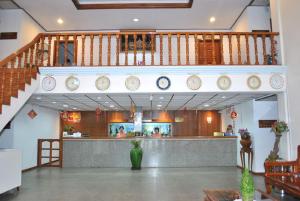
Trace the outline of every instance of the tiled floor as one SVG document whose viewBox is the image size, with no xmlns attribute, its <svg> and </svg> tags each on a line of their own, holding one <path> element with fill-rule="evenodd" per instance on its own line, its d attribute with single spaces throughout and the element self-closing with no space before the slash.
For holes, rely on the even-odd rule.
<svg viewBox="0 0 300 201">
<path fill-rule="evenodd" d="M 130 169 L 114 168 L 65 168 L 61 169 L 57 168 L 44 168 L 28 172 L 23 174 L 23 184 L 19 192 L 13 191 L 0 196 L 0 200 L 11 201 L 128 201 L 202 201 L 204 197 L 203 189 L 239 189 L 239 184 L 241 176 L 240 170 L 234 167 L 216 168 L 217 167 L 205 168 L 150 168 L 139 171 L 131 171 Z M 263 177 L 259 176 L 255 176 L 255 183 L 256 187 L 265 191 Z M 287 200 L 297 200 L 295 199 L 284 199 Z"/>
</svg>

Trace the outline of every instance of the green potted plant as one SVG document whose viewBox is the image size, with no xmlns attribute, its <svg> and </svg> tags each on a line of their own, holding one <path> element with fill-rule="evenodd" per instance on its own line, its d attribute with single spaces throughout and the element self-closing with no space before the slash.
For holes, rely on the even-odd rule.
<svg viewBox="0 0 300 201">
<path fill-rule="evenodd" d="M 133 147 L 130 152 L 130 159 L 132 164 L 132 168 L 130 169 L 135 170 L 139 170 L 141 169 L 141 165 L 143 153 L 143 151 L 140 145 L 141 143 L 141 141 L 133 140 L 132 139 L 131 143 L 133 146 Z"/>
<path fill-rule="evenodd" d="M 63 131 L 67 133 L 69 135 L 73 134 L 71 133 L 74 132 L 74 127 L 70 125 L 65 125 Z"/>
<path fill-rule="evenodd" d="M 253 178 L 250 174 L 249 171 L 249 169 L 245 168 L 243 171 L 240 187 L 241 194 L 242 196 L 242 200 L 245 201 L 252 201 L 254 200 L 254 196 L 255 190 Z"/>
<path fill-rule="evenodd" d="M 273 132 L 275 135 L 275 142 L 273 148 L 273 149 L 270 153 L 267 159 L 267 160 L 274 161 L 275 161 L 279 159 L 278 151 L 279 153 L 279 146 L 280 140 L 282 136 L 282 134 L 288 132 L 289 130 L 287 123 L 283 121 L 277 121 L 272 125 L 271 132 Z"/>
</svg>

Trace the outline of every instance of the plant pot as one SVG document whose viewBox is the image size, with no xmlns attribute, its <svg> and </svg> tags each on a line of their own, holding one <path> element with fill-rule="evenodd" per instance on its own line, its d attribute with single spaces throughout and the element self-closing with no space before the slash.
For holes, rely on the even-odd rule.
<svg viewBox="0 0 300 201">
<path fill-rule="evenodd" d="M 254 193 L 245 193 L 243 194 L 242 192 L 242 201 L 253 201 L 254 199 Z"/>
<path fill-rule="evenodd" d="M 246 149 L 250 149 L 252 142 L 251 140 L 246 140 L 242 139 L 241 138 L 240 143 L 242 146 L 242 148 L 248 150 Z"/>
<path fill-rule="evenodd" d="M 139 147 L 137 148 L 132 148 L 130 152 L 130 157 L 132 165 L 132 168 L 130 169 L 135 170 L 139 170 L 141 169 L 141 165 L 143 153 L 142 149 Z"/>
</svg>

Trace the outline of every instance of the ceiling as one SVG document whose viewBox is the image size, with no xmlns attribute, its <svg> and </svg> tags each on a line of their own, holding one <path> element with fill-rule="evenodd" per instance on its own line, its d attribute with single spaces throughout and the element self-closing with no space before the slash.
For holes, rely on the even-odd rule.
<svg viewBox="0 0 300 201">
<path fill-rule="evenodd" d="M 28 13 L 48 31 L 97 30 L 141 29 L 179 30 L 230 30 L 232 26 L 239 16 L 252 0 L 193 0 L 192 8 L 172 9 L 129 9 L 77 10 L 72 0 L 14 0 L 14 2 Z M 61 25 L 57 23 L 57 18 L 62 18 L 65 22 Z M 213 15 L 216 19 L 215 23 L 210 23 L 209 20 Z M 133 22 L 133 18 L 138 18 L 140 22 Z M 149 0 L 147 1 L 151 2 L 154 0 Z M 146 2 L 147 0 L 142 0 Z"/>
<path fill-rule="evenodd" d="M 132 100 L 136 106 L 141 106 L 145 110 L 180 110 L 184 109 L 193 110 L 219 110 L 254 99 L 274 101 L 274 97 L 273 94 L 261 93 L 178 93 L 174 94 L 170 93 L 148 94 L 126 94 L 122 93 L 122 94 L 50 94 L 35 94 L 29 99 L 28 103 L 57 110 L 80 111 L 94 111 L 98 106 L 103 110 L 129 110 L 131 105 Z"/>
</svg>

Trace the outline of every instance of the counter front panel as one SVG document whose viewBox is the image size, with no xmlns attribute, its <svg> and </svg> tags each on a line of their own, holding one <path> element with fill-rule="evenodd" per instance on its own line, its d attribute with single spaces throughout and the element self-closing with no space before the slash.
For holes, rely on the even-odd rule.
<svg viewBox="0 0 300 201">
<path fill-rule="evenodd" d="M 237 162 L 237 139 L 231 137 L 217 138 L 209 137 L 211 138 L 169 139 L 139 139 L 142 141 L 141 145 L 143 149 L 143 153 L 142 167 L 192 167 L 215 166 L 236 166 Z M 130 142 L 133 138 L 120 140 L 114 139 L 93 139 L 95 140 L 84 139 L 64 140 L 63 145 L 63 167 L 131 167 L 129 153 L 132 146 Z"/>
</svg>

